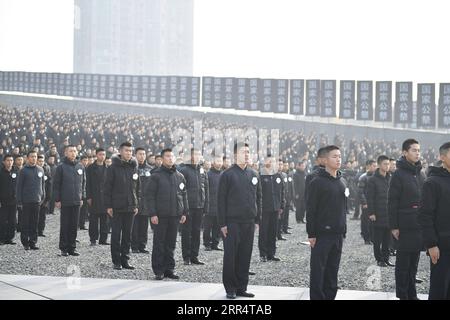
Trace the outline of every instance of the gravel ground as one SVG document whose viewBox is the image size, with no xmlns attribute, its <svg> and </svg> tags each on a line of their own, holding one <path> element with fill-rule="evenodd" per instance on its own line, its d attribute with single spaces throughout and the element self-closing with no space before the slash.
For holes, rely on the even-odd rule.
<svg viewBox="0 0 450 320">
<path fill-rule="evenodd" d="M 0 246 L 0 274 L 19 274 L 57 276 L 66 276 L 72 274 L 73 266 L 79 267 L 81 277 L 136 279 L 144 280 L 153 278 L 153 274 L 151 269 L 150 254 L 131 254 L 130 264 L 134 265 L 136 269 L 132 271 L 125 270 L 117 271 L 112 268 L 109 246 L 100 246 L 90 247 L 88 231 L 79 231 L 77 248 L 80 257 L 59 257 L 58 243 L 59 235 L 59 212 L 55 211 L 56 215 L 47 215 L 46 238 L 39 238 L 38 245 L 41 249 L 37 251 L 25 251 L 20 244 L 20 236 L 16 234 L 17 245 L 8 245 Z M 285 286 L 309 287 L 309 259 L 310 251 L 309 246 L 301 244 L 307 238 L 304 224 L 296 224 L 293 211 L 290 218 L 291 235 L 284 235 L 287 241 L 277 241 L 277 256 L 281 258 L 282 262 L 260 262 L 257 244 L 257 231 L 255 237 L 251 269 L 257 274 L 250 277 L 250 285 Z M 360 222 L 348 219 L 348 233 L 344 245 L 339 274 L 339 285 L 340 289 L 383 291 L 395 292 L 394 267 L 381 268 L 377 267 L 374 259 L 372 246 L 365 245 L 360 236 Z M 206 252 L 201 245 L 199 260 L 206 262 L 205 266 L 190 265 L 185 267 L 181 255 L 181 241 L 178 237 L 175 255 L 176 261 L 176 272 L 180 277 L 180 281 L 195 282 L 221 283 L 222 275 L 222 264 L 223 252 L 215 251 Z M 417 286 L 418 293 L 428 293 L 429 280 L 429 264 L 427 256 L 422 252 L 419 266 L 418 277 L 425 280 Z M 147 249 L 152 247 L 152 233 L 149 229 L 149 240 Z M 391 257 L 391 261 L 395 263 L 395 257 Z"/>
</svg>

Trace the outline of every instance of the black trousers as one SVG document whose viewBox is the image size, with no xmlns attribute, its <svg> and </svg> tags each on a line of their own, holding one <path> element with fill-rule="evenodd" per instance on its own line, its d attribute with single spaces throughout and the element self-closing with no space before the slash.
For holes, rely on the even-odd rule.
<svg viewBox="0 0 450 320">
<path fill-rule="evenodd" d="M 190 209 L 186 221 L 182 226 L 182 255 L 184 260 L 197 258 L 199 253 L 200 239 L 201 228 L 203 212 L 203 208 L 198 209 Z"/>
<path fill-rule="evenodd" d="M 440 252 L 440 257 L 436 264 L 432 264 L 430 258 L 430 268 L 431 272 L 430 275 L 430 279 L 429 300 L 450 300 L 450 252 Z"/>
<path fill-rule="evenodd" d="M 125 264 L 129 259 L 129 255 L 131 243 L 131 235 L 134 217 L 134 212 L 113 212 L 112 223 L 111 248 L 112 260 L 113 264 Z"/>
<path fill-rule="evenodd" d="M 158 225 L 154 225 L 153 234 L 152 264 L 152 268 L 155 275 L 173 273 L 175 266 L 174 253 L 176 245 L 177 233 L 180 217 L 160 217 Z"/>
<path fill-rule="evenodd" d="M 223 269 L 223 281 L 224 287 L 227 293 L 234 293 L 238 291 L 246 291 L 249 278 L 249 269 L 253 246 L 255 223 L 227 223 L 227 236 L 223 240 L 224 246 Z"/>
<path fill-rule="evenodd" d="M 23 210 L 23 206 L 22 208 L 18 207 L 17 210 L 17 223 L 16 230 L 17 232 L 21 232 L 22 216 Z"/>
<path fill-rule="evenodd" d="M 99 240 L 100 244 L 101 243 L 107 242 L 108 233 L 109 229 L 107 215 L 106 211 L 105 213 L 99 213 L 101 214 L 93 213 L 89 213 L 89 232 L 90 242 Z"/>
<path fill-rule="evenodd" d="M 289 202 L 287 201 L 286 205 L 283 211 L 282 217 L 282 221 L 281 226 L 283 232 L 287 232 L 288 230 L 289 222 L 290 204 L 289 205 L 290 201 Z"/>
<path fill-rule="evenodd" d="M 11 241 L 15 238 L 16 224 L 16 219 L 17 205 L 10 205 L 2 204 L 0 208 L 0 241 Z"/>
<path fill-rule="evenodd" d="M 40 205 L 39 203 L 30 203 L 26 204 L 23 204 L 22 210 L 21 227 L 21 242 L 23 246 L 31 246 L 37 244 L 38 232 L 38 221 Z"/>
<path fill-rule="evenodd" d="M 365 242 L 366 241 L 372 241 L 371 221 L 370 221 L 367 209 L 362 208 L 361 217 L 361 234 Z"/>
<path fill-rule="evenodd" d="M 389 260 L 389 247 L 391 239 L 391 230 L 387 227 L 383 227 L 373 226 L 373 240 L 374 256 L 377 262 L 385 262 Z"/>
<path fill-rule="evenodd" d="M 417 272 L 420 255 L 420 251 L 414 252 L 397 251 L 396 256 L 395 276 L 396 286 L 396 294 L 397 298 L 404 300 L 409 300 L 413 299 L 417 297 L 415 280 Z"/>
<path fill-rule="evenodd" d="M 48 212 L 48 204 L 42 204 L 40 207 L 39 213 L 38 230 L 38 234 L 43 234 L 44 230 L 45 230 L 46 220 L 46 215 Z"/>
<path fill-rule="evenodd" d="M 355 207 L 354 216 L 353 214 L 353 219 L 358 219 L 360 215 L 361 206 L 360 204 L 360 200 L 358 196 L 356 196 L 354 200 Z"/>
<path fill-rule="evenodd" d="M 306 208 L 305 203 L 305 199 L 302 197 L 298 199 L 296 199 L 296 220 L 297 222 L 304 221 Z"/>
<path fill-rule="evenodd" d="M 219 246 L 218 245 L 220 241 L 220 227 L 218 223 L 218 220 L 216 215 L 205 215 L 204 218 L 203 240 L 203 243 L 205 247 L 210 247 L 214 248 Z"/>
<path fill-rule="evenodd" d="M 149 216 L 139 214 L 135 216 L 132 231 L 132 237 L 131 248 L 134 250 L 143 250 L 146 248 L 148 240 L 148 236 Z"/>
<path fill-rule="evenodd" d="M 53 194 L 52 193 L 51 198 L 49 202 L 49 207 L 48 214 L 54 214 L 55 204 L 55 199 Z"/>
<path fill-rule="evenodd" d="M 59 249 L 64 252 L 74 252 L 76 248 L 76 242 L 78 226 L 79 217 L 80 209 L 80 205 L 73 206 L 61 206 L 60 225 L 60 232 Z"/>
<path fill-rule="evenodd" d="M 85 228 L 85 222 L 87 221 L 88 217 L 88 205 L 86 200 L 83 200 L 83 204 L 80 209 L 79 220 L 79 228 Z"/>
<path fill-rule="evenodd" d="M 265 257 L 274 258 L 276 250 L 277 225 L 278 215 L 277 211 L 264 212 L 263 210 L 261 222 L 259 230 L 258 245 L 261 257 Z"/>
<path fill-rule="evenodd" d="M 336 296 L 337 292 L 338 273 L 342 251 L 343 241 L 343 236 L 339 234 L 334 235 L 330 234 L 317 237 L 315 246 L 311 249 L 310 270 L 310 300 L 334 300 Z"/>
</svg>

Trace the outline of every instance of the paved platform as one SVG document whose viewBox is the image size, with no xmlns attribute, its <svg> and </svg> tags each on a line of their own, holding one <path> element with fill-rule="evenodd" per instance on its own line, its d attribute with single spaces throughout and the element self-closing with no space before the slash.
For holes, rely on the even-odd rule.
<svg viewBox="0 0 450 320">
<path fill-rule="evenodd" d="M 0 300 L 220 300 L 225 299 L 225 293 L 222 285 L 214 283 L 200 283 L 178 282 L 169 280 L 157 281 L 87 278 L 56 277 L 44 276 L 14 275 L 0 275 Z M 256 299 L 261 300 L 309 300 L 309 288 L 264 286 L 249 286 L 248 290 L 256 295 Z M 337 300 L 395 300 L 395 293 L 385 292 L 338 290 Z M 427 295 L 420 295 L 420 299 L 427 299 Z"/>
</svg>

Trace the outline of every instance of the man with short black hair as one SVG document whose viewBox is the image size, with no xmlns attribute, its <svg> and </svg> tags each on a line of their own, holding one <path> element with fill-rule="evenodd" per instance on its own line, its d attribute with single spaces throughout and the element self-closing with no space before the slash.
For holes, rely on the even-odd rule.
<svg viewBox="0 0 450 320">
<path fill-rule="evenodd" d="M 201 156 L 201 151 L 193 148 L 191 151 L 191 163 L 187 164 L 179 169 L 180 173 L 182 173 L 186 180 L 186 188 L 188 197 L 189 209 L 189 215 L 187 218 L 186 222 L 182 227 L 182 253 L 185 266 L 191 264 L 202 265 L 205 264 L 198 259 L 199 252 L 201 228 L 203 216 L 208 213 L 209 203 L 209 189 L 208 176 L 203 166 L 200 162 Z"/>
<path fill-rule="evenodd" d="M 13 165 L 13 156 L 9 154 L 3 155 L 2 163 L 3 165 L 0 169 L 0 244 L 8 244 L 12 245 L 16 244 L 14 241 L 16 225 L 16 215 L 17 209 L 16 192 L 17 172 Z"/>
<path fill-rule="evenodd" d="M 128 269 L 133 270 L 135 268 L 129 264 L 128 260 L 130 259 L 129 255 L 131 243 L 131 235 L 134 217 L 138 213 L 139 203 L 139 190 L 140 188 L 138 170 L 138 163 L 132 155 L 133 149 L 131 142 L 123 142 L 119 148 L 119 154 L 112 157 L 112 165 L 108 167 L 105 186 L 104 197 L 108 215 L 112 218 L 111 252 L 113 265 L 115 270 Z"/>
<path fill-rule="evenodd" d="M 440 160 L 442 163 L 442 167 L 430 167 L 429 177 L 425 181 L 423 185 L 419 217 L 418 221 L 421 227 L 425 247 L 430 258 L 430 277 L 429 300 L 450 300 L 450 217 L 449 213 L 450 203 L 450 142 L 446 142 L 439 148 Z"/>
<path fill-rule="evenodd" d="M 86 169 L 86 192 L 87 202 L 89 206 L 89 234 L 91 246 L 95 246 L 98 239 L 100 245 L 108 245 L 107 238 L 109 229 L 105 204 L 104 203 L 104 192 L 106 177 L 106 166 L 105 161 L 106 153 L 104 149 L 98 148 L 96 151 L 96 161 Z"/>
<path fill-rule="evenodd" d="M 77 161 L 77 148 L 73 145 L 66 145 L 63 159 L 56 169 L 53 181 L 53 191 L 55 195 L 55 204 L 56 208 L 60 208 L 61 213 L 60 218 L 60 229 L 59 248 L 63 257 L 72 256 L 80 256 L 76 249 L 76 242 L 79 219 L 80 208 L 83 203 L 83 198 L 85 198 L 86 188 L 86 179 L 84 166 Z"/>
<path fill-rule="evenodd" d="M 79 223 L 79 230 L 88 230 L 85 225 L 87 220 L 88 220 L 88 205 L 87 200 L 88 199 L 84 198 L 82 199 L 83 203 L 80 208 Z M 89 162 L 89 157 L 86 155 L 81 155 L 79 162 L 84 168 L 85 172 Z"/>
<path fill-rule="evenodd" d="M 367 182 L 369 178 L 373 175 L 377 167 L 377 162 L 372 159 L 366 161 L 366 172 L 361 175 L 358 180 L 358 192 L 360 204 L 362 209 L 361 212 L 361 235 L 366 245 L 370 245 L 372 242 L 372 230 L 367 209 L 368 207 L 366 196 L 367 196 Z"/>
<path fill-rule="evenodd" d="M 19 172 L 17 182 L 17 189 L 16 194 L 18 207 L 19 206 L 23 208 L 21 226 L 21 241 L 25 250 L 36 250 L 40 249 L 36 245 L 38 237 L 38 229 L 39 209 L 45 198 L 45 189 L 44 170 L 40 167 L 37 166 L 37 153 L 34 151 L 29 151 L 27 155 L 27 163 Z"/>
<path fill-rule="evenodd" d="M 388 225 L 387 204 L 389 183 L 390 179 L 389 168 L 390 167 L 389 158 L 384 155 L 380 155 L 377 160 L 378 168 L 373 175 L 367 180 L 367 194 L 366 198 L 368 207 L 367 210 L 369 218 L 372 224 L 373 238 L 374 254 L 378 267 L 395 266 L 389 262 L 389 246 L 391 237 L 391 233 Z"/>
<path fill-rule="evenodd" d="M 306 161 L 302 161 L 297 164 L 296 170 L 293 176 L 294 184 L 295 197 L 296 219 L 297 223 L 305 223 L 304 219 L 305 215 L 305 196 L 304 198 L 305 193 L 306 173 Z"/>
<path fill-rule="evenodd" d="M 184 224 L 189 213 L 189 209 L 186 188 L 186 181 L 184 177 L 176 168 L 175 163 L 175 158 L 171 148 L 166 148 L 161 151 L 161 155 L 163 160 L 161 167 L 156 169 L 152 174 L 149 182 L 146 187 L 144 199 L 147 203 L 146 207 L 148 210 L 143 214 L 150 214 L 151 221 L 154 226 L 152 258 L 152 268 L 155 275 L 155 280 L 161 280 L 165 277 L 172 279 L 179 279 L 179 276 L 174 273 L 175 265 L 174 253 L 176 245 L 177 231 L 179 223 Z"/>
<path fill-rule="evenodd" d="M 254 294 L 247 292 L 250 262 L 252 253 L 255 227 L 255 224 L 259 224 L 261 219 L 262 199 L 260 178 L 257 172 L 249 167 L 250 159 L 250 149 L 248 144 L 239 142 L 234 145 L 235 164 L 223 172 L 220 177 L 218 195 L 218 219 L 223 237 L 224 247 L 223 270 L 223 282 L 226 292 L 227 298 L 234 299 L 238 296 L 249 297 L 254 297 Z"/>
<path fill-rule="evenodd" d="M 420 146 L 418 141 L 414 139 L 406 139 L 402 145 L 402 155 L 396 164 L 397 169 L 391 177 L 388 195 L 388 208 L 389 226 L 393 235 L 398 241 L 398 246 L 396 256 L 395 278 L 396 284 L 396 294 L 399 299 L 404 300 L 418 300 L 416 289 L 416 275 L 420 256 L 420 252 L 423 247 L 423 242 L 418 221 L 419 209 L 423 179 L 420 173 L 422 168 L 420 160 Z"/>
<path fill-rule="evenodd" d="M 306 228 L 311 248 L 310 273 L 310 300 L 334 300 L 336 296 L 337 292 L 338 273 L 342 251 L 343 242 L 346 232 L 347 199 L 349 195 L 349 190 L 345 184 L 341 179 L 341 173 L 339 170 L 341 166 L 341 153 L 339 147 L 332 145 L 322 148 L 323 163 L 326 168 L 319 168 L 315 177 L 310 183 L 307 195 L 307 217 Z"/>
<path fill-rule="evenodd" d="M 133 253 L 141 253 L 148 254 L 149 252 L 146 248 L 148 240 L 149 215 L 145 214 L 146 208 L 146 204 L 144 198 L 146 189 L 151 177 L 151 172 L 152 168 L 146 163 L 146 156 L 145 149 L 141 147 L 137 147 L 135 152 L 137 163 L 138 161 L 138 168 L 140 183 L 140 192 L 139 211 L 137 215 L 135 216 L 133 225 L 132 234 L 131 248 Z"/>
<path fill-rule="evenodd" d="M 217 215 L 218 208 L 217 201 L 217 197 L 219 181 L 222 170 L 223 163 L 222 156 L 215 156 L 211 169 L 207 172 L 208 176 L 209 204 L 209 209 L 207 213 L 204 218 L 204 225 L 203 240 L 206 251 L 214 250 L 221 251 L 223 250 L 218 247 L 220 239 L 220 228 L 218 224 Z"/>
<path fill-rule="evenodd" d="M 42 155 L 38 155 L 37 165 L 43 169 L 44 169 L 45 193 L 45 198 L 43 203 L 41 204 L 39 212 L 38 233 L 38 237 L 45 237 L 44 232 L 45 227 L 46 223 L 46 216 L 48 213 L 49 207 L 49 203 L 51 198 L 52 192 L 52 179 L 51 170 L 49 166 L 45 162 L 45 156 L 41 154 Z"/>
</svg>

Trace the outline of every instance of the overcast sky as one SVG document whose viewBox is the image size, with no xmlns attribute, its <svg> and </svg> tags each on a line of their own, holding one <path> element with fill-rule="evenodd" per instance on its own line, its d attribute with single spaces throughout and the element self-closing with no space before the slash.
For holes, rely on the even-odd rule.
<svg viewBox="0 0 450 320">
<path fill-rule="evenodd" d="M 250 77 L 300 78 L 412 81 L 419 82 L 450 82 L 450 21 L 448 17 L 450 6 L 446 0 L 379 0 L 373 1 L 349 0 L 195 0 L 194 24 L 194 75 Z M 73 46 L 73 0 L 0 0 L 0 70 L 72 72 Z"/>
</svg>

